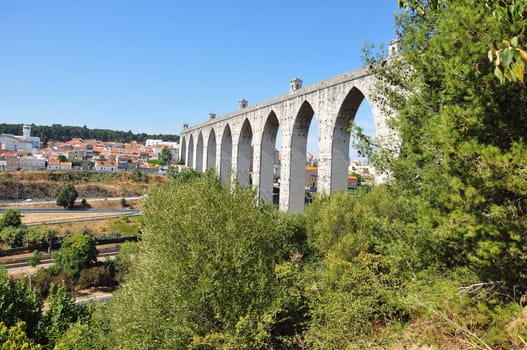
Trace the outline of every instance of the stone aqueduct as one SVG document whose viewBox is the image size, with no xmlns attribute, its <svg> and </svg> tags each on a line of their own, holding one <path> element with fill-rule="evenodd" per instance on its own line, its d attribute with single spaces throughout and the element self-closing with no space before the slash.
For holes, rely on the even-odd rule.
<svg viewBox="0 0 527 350">
<path fill-rule="evenodd" d="M 303 88 L 302 81 L 297 79 L 291 81 L 288 93 L 248 107 L 246 100 L 241 100 L 239 110 L 217 118 L 211 113 L 207 122 L 190 127 L 186 125 L 181 133 L 181 159 L 187 166 L 199 171 L 215 169 L 223 182 L 233 175 L 241 186 L 249 183 L 251 175 L 252 184 L 257 188 L 259 198 L 264 201 L 272 201 L 273 189 L 273 172 L 275 153 L 275 145 L 279 128 L 281 132 L 281 156 L 279 210 L 294 212 L 304 211 L 306 151 L 308 132 L 312 118 L 316 116 L 319 133 L 318 191 L 327 194 L 334 191 L 347 190 L 350 138 L 349 127 L 361 102 L 366 98 L 375 78 L 365 67 Z M 368 101 L 373 116 L 377 137 L 388 136 L 387 119 L 374 101 Z M 252 158 L 252 172 L 250 176 L 251 156 Z"/>
</svg>

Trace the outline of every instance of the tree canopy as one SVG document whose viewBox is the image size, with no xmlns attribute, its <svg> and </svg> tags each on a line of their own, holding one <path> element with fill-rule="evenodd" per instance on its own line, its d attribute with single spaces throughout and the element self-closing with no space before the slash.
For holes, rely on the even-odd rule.
<svg viewBox="0 0 527 350">
<path fill-rule="evenodd" d="M 277 211 L 271 207 L 257 208 L 252 190 L 238 189 L 233 192 L 228 188 L 222 186 L 214 175 L 210 173 L 183 183 L 177 183 L 151 192 L 145 206 L 144 230 L 140 252 L 135 259 L 135 266 L 126 282 L 112 300 L 113 328 L 116 348 L 131 349 L 186 348 L 193 343 L 198 348 L 201 343 L 241 341 L 241 337 L 233 337 L 239 332 L 244 332 L 248 344 L 256 344 L 272 337 L 265 328 L 264 314 L 270 317 L 281 308 L 281 288 L 275 273 L 275 265 L 287 259 L 289 251 L 295 248 L 292 226 L 287 226 Z M 233 348 L 243 348 L 239 344 Z"/>
<path fill-rule="evenodd" d="M 135 134 L 130 131 L 117 131 L 106 129 L 91 129 L 84 126 L 64 126 L 60 124 L 54 124 L 50 126 L 44 126 L 32 124 L 31 134 L 40 138 L 41 142 L 45 145 L 49 141 L 67 141 L 73 138 L 94 139 L 102 141 L 128 142 L 135 141 L 144 143 L 148 139 L 161 139 L 168 141 L 179 142 L 179 136 L 174 134 L 158 134 L 152 135 L 144 133 Z M 0 123 L 0 133 L 4 133 L 18 135 L 22 132 L 23 124 L 12 124 Z"/>
<path fill-rule="evenodd" d="M 66 208 L 70 209 L 74 207 L 75 200 L 77 199 L 78 195 L 78 193 L 73 184 L 67 184 L 63 186 L 62 186 L 56 199 L 56 204 L 60 206 L 63 206 L 66 210 Z"/>
<path fill-rule="evenodd" d="M 400 37 L 401 54 L 382 65 L 372 56 L 369 61 L 382 79 L 377 91 L 378 96 L 383 96 L 386 109 L 398 111 L 392 123 L 400 135 L 401 145 L 398 154 L 390 160 L 389 165 L 399 192 L 415 202 L 417 224 L 421 231 L 430 230 L 438 242 L 433 247 L 440 262 L 446 266 L 469 266 L 484 280 L 506 280 L 510 288 L 527 289 L 527 277 L 523 271 L 526 261 L 524 252 L 527 247 L 526 226 L 526 208 L 527 183 L 525 179 L 527 119 L 527 89 L 519 79 L 504 85 L 495 75 L 495 65 L 487 57 L 487 50 L 502 38 L 517 35 L 519 28 L 525 27 L 525 21 L 512 22 L 507 18 L 496 16 L 492 6 L 476 6 L 472 0 L 453 1 L 408 1 L 409 9 L 401 13 L 397 19 Z M 519 40 L 524 42 L 522 33 Z"/>
<path fill-rule="evenodd" d="M 97 252 L 95 239 L 91 234 L 81 232 L 65 238 L 59 251 L 53 254 L 53 258 L 56 265 L 61 269 L 73 275 L 75 275 L 79 273 L 81 269 L 86 268 L 96 263 L 98 251 Z"/>
<path fill-rule="evenodd" d="M 9 227 L 18 227 L 22 225 L 21 214 L 19 210 L 13 209 L 7 209 L 3 214 L 1 219 L 0 220 L 0 231 L 2 228 Z"/>
<path fill-rule="evenodd" d="M 162 163 L 164 165 L 168 165 L 172 159 L 172 155 L 170 151 L 167 147 L 163 147 L 159 155 L 159 159 Z"/>
</svg>

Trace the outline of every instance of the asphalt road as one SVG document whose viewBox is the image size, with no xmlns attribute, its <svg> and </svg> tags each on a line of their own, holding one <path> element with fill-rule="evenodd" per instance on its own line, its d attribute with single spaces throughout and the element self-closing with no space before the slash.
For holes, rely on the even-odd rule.
<svg viewBox="0 0 527 350">
<path fill-rule="evenodd" d="M 42 214 L 53 213 L 61 213 L 72 214 L 76 213 L 97 214 L 104 214 L 113 213 L 117 215 L 139 215 L 142 211 L 138 209 L 99 209 L 95 208 L 77 209 L 50 208 L 16 208 L 22 213 Z M 0 213 L 2 213 L 8 209 L 0 209 Z"/>
<path fill-rule="evenodd" d="M 25 205 L 40 204 L 55 204 L 56 202 L 55 200 L 43 201 L 38 201 L 24 202 L 26 201 L 22 199 L 17 202 L 11 202 L 0 200 L 0 206 L 15 206 L 24 207 Z M 99 201 L 113 201 L 122 200 L 122 198 L 124 198 L 128 201 L 129 200 L 135 200 L 144 198 L 144 196 L 135 196 L 133 197 L 120 197 L 98 198 L 100 197 L 92 198 L 86 198 L 87 203 L 88 202 Z"/>
</svg>

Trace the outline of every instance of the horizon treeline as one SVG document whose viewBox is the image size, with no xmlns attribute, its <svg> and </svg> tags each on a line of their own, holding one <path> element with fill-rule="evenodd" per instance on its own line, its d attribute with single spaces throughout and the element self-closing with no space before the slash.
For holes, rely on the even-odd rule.
<svg viewBox="0 0 527 350">
<path fill-rule="evenodd" d="M 130 130 L 126 131 L 119 131 L 107 129 L 97 129 L 87 128 L 86 125 L 82 126 L 67 126 L 59 124 L 52 124 L 52 126 L 31 124 L 31 136 L 39 137 L 41 141 L 42 145 L 46 145 L 49 141 L 67 141 L 73 138 L 92 139 L 96 139 L 104 142 L 111 141 L 121 142 L 125 143 L 135 141 L 143 143 L 148 139 L 161 139 L 164 141 L 179 142 L 179 135 L 173 134 L 160 134 L 134 133 Z M 18 135 L 22 135 L 23 124 L 14 124 L 0 123 L 0 133 Z"/>
</svg>

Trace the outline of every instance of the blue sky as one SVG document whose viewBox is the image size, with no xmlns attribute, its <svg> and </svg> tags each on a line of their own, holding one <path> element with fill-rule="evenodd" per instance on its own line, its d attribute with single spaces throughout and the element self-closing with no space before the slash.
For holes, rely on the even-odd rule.
<svg viewBox="0 0 527 350">
<path fill-rule="evenodd" d="M 395 37 L 393 14 L 397 11 L 396 0 L 256 1 L 80 0 L 76 1 L 0 0 L 0 122 L 74 125 L 138 132 L 178 134 L 184 122 L 192 125 L 205 121 L 212 110 L 219 116 L 237 109 L 237 101 L 243 97 L 253 104 L 287 92 L 290 78 L 301 77 L 305 86 L 361 67 L 361 50 L 365 43 L 385 44 Z M 371 123 L 368 108 L 362 108 L 358 114 L 359 123 Z"/>
</svg>

